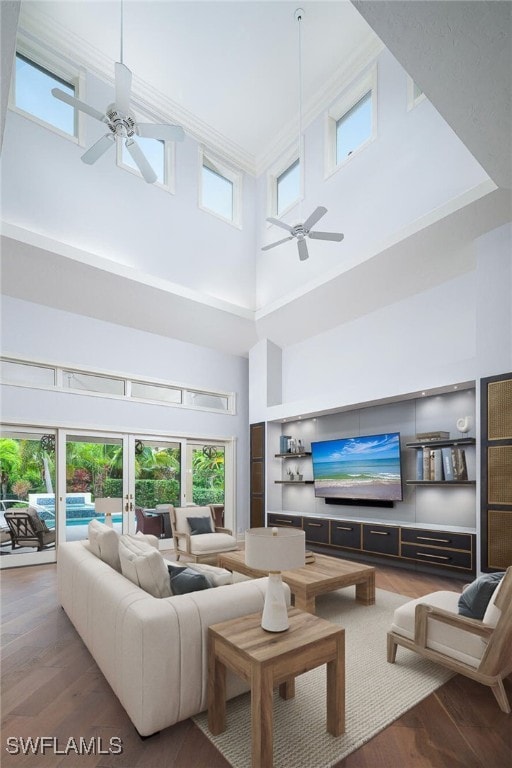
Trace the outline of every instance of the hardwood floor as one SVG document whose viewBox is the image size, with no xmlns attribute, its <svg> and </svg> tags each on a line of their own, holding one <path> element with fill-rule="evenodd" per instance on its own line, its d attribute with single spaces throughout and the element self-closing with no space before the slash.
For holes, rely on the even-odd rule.
<svg viewBox="0 0 512 768">
<path fill-rule="evenodd" d="M 178 724 L 146 740 L 140 740 L 127 716 L 57 601 L 55 565 L 4 570 L 1 575 L 2 599 L 2 729 L 0 762 L 4 768 L 51 768 L 55 766 L 72 768 L 229 768 L 229 764 L 190 719 Z M 490 690 L 457 675 L 359 749 L 337 764 L 335 768 L 502 768 L 512 765 L 512 717 L 500 711 Z M 441 588 L 458 589 L 464 582 L 420 574 L 396 568 L 378 566 L 376 586 L 415 598 Z M 100 738 L 95 755 L 57 754 L 49 747 L 44 754 L 8 754 L 8 737 L 31 737 L 44 736 L 58 738 L 57 748 L 64 753 L 69 738 Z M 123 752 L 117 755 L 108 753 L 110 737 L 122 738 Z M 506 680 L 507 693 L 512 697 L 512 680 Z"/>
</svg>

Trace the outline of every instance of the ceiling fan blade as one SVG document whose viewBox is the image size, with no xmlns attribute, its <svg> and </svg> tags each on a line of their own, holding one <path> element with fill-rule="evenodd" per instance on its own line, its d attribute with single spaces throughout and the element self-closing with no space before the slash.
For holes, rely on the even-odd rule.
<svg viewBox="0 0 512 768">
<path fill-rule="evenodd" d="M 306 240 L 302 238 L 298 240 L 298 247 L 299 257 L 301 261 L 308 260 L 309 256 Z"/>
<path fill-rule="evenodd" d="M 304 230 L 309 230 L 315 224 L 327 213 L 327 209 L 322 206 L 318 206 L 315 210 L 303 224 Z"/>
<path fill-rule="evenodd" d="M 275 247 L 283 243 L 293 239 L 293 236 L 290 236 L 275 242 L 271 244 L 265 246 L 260 249 L 263 251 L 265 251 Z"/>
<path fill-rule="evenodd" d="M 129 114 L 130 108 L 130 98 L 132 78 L 132 73 L 125 65 L 119 62 L 115 62 L 115 104 L 119 111 L 125 115 Z"/>
<path fill-rule="evenodd" d="M 265 220 L 268 221 L 268 222 L 285 229 L 291 233 L 293 229 L 294 228 L 284 222 L 280 221 L 279 219 L 273 218 L 270 217 Z"/>
<path fill-rule="evenodd" d="M 128 150 L 134 161 L 138 167 L 143 177 L 147 183 L 153 183 L 157 180 L 157 176 L 137 143 L 132 139 L 128 139 L 125 143 Z"/>
<path fill-rule="evenodd" d="M 161 124 L 139 123 L 137 125 L 137 132 L 139 136 L 161 140 L 183 141 L 185 137 L 184 129 L 180 126 L 171 124 Z"/>
<path fill-rule="evenodd" d="M 309 237 L 313 239 L 336 241 L 341 242 L 344 238 L 344 234 L 340 233 L 334 233 L 314 231 L 309 233 Z"/>
<path fill-rule="evenodd" d="M 55 87 L 52 91 L 53 96 L 77 109 L 86 113 L 98 120 L 102 122 L 106 122 L 105 115 L 86 103 Z"/>
<path fill-rule="evenodd" d="M 87 164 L 91 165 L 97 161 L 115 142 L 114 136 L 112 134 L 108 134 L 102 137 L 85 152 L 81 157 L 82 161 Z"/>
</svg>

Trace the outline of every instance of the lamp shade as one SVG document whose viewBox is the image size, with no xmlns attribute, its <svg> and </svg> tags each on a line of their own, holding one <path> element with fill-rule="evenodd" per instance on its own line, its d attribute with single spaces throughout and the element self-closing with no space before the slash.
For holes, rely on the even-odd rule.
<svg viewBox="0 0 512 768">
<path fill-rule="evenodd" d="M 283 571 L 303 567 L 305 563 L 305 532 L 301 529 L 275 528 L 254 528 L 247 531 L 245 537 L 245 561 L 248 566 L 263 571 Z"/>
</svg>

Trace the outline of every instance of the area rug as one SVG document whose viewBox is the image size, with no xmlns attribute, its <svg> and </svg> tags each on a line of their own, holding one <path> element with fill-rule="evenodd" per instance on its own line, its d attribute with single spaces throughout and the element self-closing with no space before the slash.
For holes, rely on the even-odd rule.
<svg viewBox="0 0 512 768">
<path fill-rule="evenodd" d="M 346 656 L 346 733 L 336 738 L 326 732 L 325 665 L 296 678 L 296 698 L 284 701 L 274 692 L 274 768 L 328 768 L 361 746 L 449 679 L 452 673 L 406 649 L 398 647 L 396 664 L 386 662 L 386 637 L 395 608 L 411 599 L 383 590 L 376 590 L 376 604 L 368 607 L 355 603 L 353 587 L 333 592 L 317 598 L 317 615 L 345 628 Z M 248 693 L 227 702 L 227 730 L 218 736 L 212 736 L 207 727 L 207 712 L 192 718 L 234 768 L 251 768 L 251 740 L 250 697 Z"/>
</svg>

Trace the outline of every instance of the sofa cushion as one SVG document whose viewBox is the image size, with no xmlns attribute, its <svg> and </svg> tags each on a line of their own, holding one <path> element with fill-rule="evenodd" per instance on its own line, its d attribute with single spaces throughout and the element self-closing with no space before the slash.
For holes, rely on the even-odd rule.
<svg viewBox="0 0 512 768">
<path fill-rule="evenodd" d="M 479 665 L 481 658 L 486 647 L 486 643 L 482 638 L 458 628 L 434 620 L 429 618 L 428 625 L 427 647 L 463 662 L 475 668 Z M 438 591 L 417 599 L 409 601 L 395 610 L 391 630 L 398 634 L 413 640 L 415 636 L 415 609 L 418 604 L 428 604 L 455 614 L 458 614 L 458 600 L 461 593 L 448 591 Z"/>
<path fill-rule="evenodd" d="M 214 554 L 220 551 L 229 551 L 237 549 L 238 546 L 235 538 L 229 534 L 223 533 L 209 533 L 191 537 L 190 542 L 190 550 L 193 555 L 201 555 Z"/>
<path fill-rule="evenodd" d="M 119 541 L 119 535 L 115 529 L 102 523 L 94 519 L 88 523 L 88 538 L 91 551 L 99 558 L 117 571 L 121 573 L 121 566 L 118 549 Z"/>
<path fill-rule="evenodd" d="M 143 541 L 136 541 L 134 536 L 121 536 L 119 540 L 119 552 L 122 574 L 128 579 L 145 591 L 155 597 L 160 598 L 172 596 L 169 577 L 165 562 L 159 551 L 149 544 Z"/>
<path fill-rule="evenodd" d="M 207 506 L 196 506 L 192 507 L 175 507 L 176 527 L 176 532 L 191 534 L 191 529 L 188 519 L 189 517 L 198 518 L 200 517 L 209 519 L 211 522 L 211 509 Z"/>
<path fill-rule="evenodd" d="M 189 563 L 188 567 L 193 570 L 206 575 L 209 579 L 214 587 L 221 586 L 233 583 L 233 574 L 228 570 L 207 564 L 199 563 Z"/>
<path fill-rule="evenodd" d="M 461 615 L 479 620 L 483 619 L 487 608 L 493 594 L 505 573 L 488 573 L 479 577 L 466 587 L 460 596 L 458 603 L 458 611 Z"/>
<path fill-rule="evenodd" d="M 190 527 L 190 531 L 191 535 L 197 535 L 211 533 L 213 532 L 211 518 L 206 516 L 200 517 L 194 517 L 190 516 L 186 518 Z"/>
<path fill-rule="evenodd" d="M 213 586 L 209 578 L 206 574 L 198 572 L 187 566 L 184 567 L 167 564 L 170 580 L 170 587 L 173 595 L 178 595 L 185 594 L 209 588 Z"/>
</svg>

